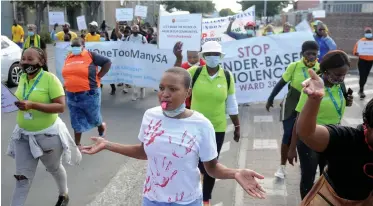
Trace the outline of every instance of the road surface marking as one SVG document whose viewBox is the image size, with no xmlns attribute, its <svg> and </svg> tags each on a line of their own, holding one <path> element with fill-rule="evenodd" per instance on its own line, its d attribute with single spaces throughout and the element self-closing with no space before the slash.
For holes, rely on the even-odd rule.
<svg viewBox="0 0 373 206">
<path fill-rule="evenodd" d="M 254 139 L 253 145 L 253 149 L 255 150 L 268 149 L 274 149 L 272 150 L 278 149 L 278 147 L 277 140 L 275 139 Z"/>
<path fill-rule="evenodd" d="M 225 142 L 222 147 L 220 154 L 221 154 L 230 150 L 230 146 L 231 142 L 229 141 L 227 142 Z"/>
<path fill-rule="evenodd" d="M 214 205 L 212 206 L 223 206 L 223 204 L 224 203 L 220 202 Z"/>
<path fill-rule="evenodd" d="M 254 116 L 254 123 L 263 122 L 273 122 L 273 116 L 271 115 L 267 116 Z"/>
<path fill-rule="evenodd" d="M 248 138 L 242 138 L 240 142 L 240 147 L 238 159 L 238 167 L 239 169 L 243 169 L 246 168 L 246 165 L 247 151 L 249 147 L 249 142 Z M 244 191 L 241 186 L 237 183 L 236 182 L 235 195 L 235 199 L 234 206 L 243 206 L 244 204 Z"/>
</svg>

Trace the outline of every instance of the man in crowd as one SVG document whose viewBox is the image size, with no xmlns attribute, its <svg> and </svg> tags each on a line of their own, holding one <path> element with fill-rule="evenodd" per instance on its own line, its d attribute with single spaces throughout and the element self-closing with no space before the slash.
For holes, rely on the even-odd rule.
<svg viewBox="0 0 373 206">
<path fill-rule="evenodd" d="M 245 32 L 247 34 L 234 32 L 231 31 L 233 23 L 234 23 L 235 19 L 236 18 L 231 18 L 230 23 L 228 26 L 227 31 L 227 35 L 236 40 L 244 39 L 254 37 L 256 36 L 255 26 L 255 22 L 250 21 L 244 26 Z"/>
<path fill-rule="evenodd" d="M 51 33 L 51 39 L 54 40 L 63 41 L 65 40 L 65 36 L 68 32 L 70 35 L 72 40 L 78 37 L 76 33 L 71 31 L 70 30 L 70 24 L 66 22 L 63 26 L 62 24 L 62 31 L 56 33 L 56 29 L 58 26 L 57 22 L 56 24 L 55 24 L 52 32 Z"/>
<path fill-rule="evenodd" d="M 98 32 L 98 23 L 96 21 L 92 21 L 88 26 L 89 33 L 87 34 L 86 34 L 85 38 L 85 42 L 98 42 L 100 41 L 100 37 L 101 37 L 99 33 Z"/>
<path fill-rule="evenodd" d="M 16 19 L 14 19 L 14 22 L 12 28 L 12 41 L 17 44 L 20 48 L 23 48 L 24 35 L 24 31 L 22 27 L 22 26 L 19 25 Z"/>
</svg>

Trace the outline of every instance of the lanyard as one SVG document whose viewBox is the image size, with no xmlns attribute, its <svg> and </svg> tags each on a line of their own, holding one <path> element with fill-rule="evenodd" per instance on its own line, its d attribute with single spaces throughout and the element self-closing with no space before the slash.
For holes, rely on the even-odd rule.
<svg viewBox="0 0 373 206">
<path fill-rule="evenodd" d="M 305 79 L 308 79 L 309 78 L 306 71 L 304 67 L 302 68 L 303 74 Z M 315 71 L 315 70 L 313 67 L 312 69 Z"/>
<path fill-rule="evenodd" d="M 343 94 L 341 89 L 339 88 L 338 92 L 340 97 L 341 103 L 340 107 L 339 108 L 335 98 L 334 97 L 330 89 L 331 88 L 326 87 L 328 93 L 336 109 L 339 116 L 340 121 L 342 119 L 342 115 L 343 99 L 344 99 Z"/>
<path fill-rule="evenodd" d="M 29 96 L 31 93 L 35 88 L 38 83 L 39 83 L 40 79 L 43 75 L 44 71 L 42 71 L 42 72 L 35 81 L 30 89 L 27 94 L 26 96 L 26 83 L 24 83 L 23 94 L 23 100 L 28 100 Z"/>
</svg>

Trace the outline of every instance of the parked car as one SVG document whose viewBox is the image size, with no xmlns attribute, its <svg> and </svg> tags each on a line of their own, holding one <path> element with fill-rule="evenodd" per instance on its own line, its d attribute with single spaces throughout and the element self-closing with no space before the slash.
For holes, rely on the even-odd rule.
<svg viewBox="0 0 373 206">
<path fill-rule="evenodd" d="M 20 66 L 20 62 L 22 54 L 22 49 L 16 44 L 12 41 L 6 36 L 1 36 L 1 80 L 2 82 L 6 82 L 8 86 L 17 86 L 19 81 L 20 75 L 22 74 L 22 70 Z"/>
</svg>

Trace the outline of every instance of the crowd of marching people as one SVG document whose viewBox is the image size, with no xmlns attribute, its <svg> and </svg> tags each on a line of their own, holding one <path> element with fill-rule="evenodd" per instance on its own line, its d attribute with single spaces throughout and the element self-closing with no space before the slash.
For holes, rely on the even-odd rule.
<svg viewBox="0 0 373 206">
<path fill-rule="evenodd" d="M 66 58 L 62 71 L 63 85 L 54 74 L 48 72 L 46 45 L 36 32 L 36 25 L 28 25 L 28 34 L 25 40 L 17 22 L 13 26 L 13 40 L 24 49 L 21 61 L 23 72 L 15 95 L 20 100 L 14 103 L 19 109 L 16 122 L 7 153 L 15 159 L 16 168 L 15 175 L 16 183 L 11 206 L 24 206 L 39 159 L 55 179 L 59 192 L 56 206 L 67 206 L 69 201 L 66 172 L 61 159 L 70 164 L 78 164 L 82 159 L 81 153 L 92 155 L 104 150 L 141 160 L 148 160 L 143 192 L 143 206 L 168 205 L 209 206 L 216 179 L 235 179 L 250 196 L 261 199 L 265 197 L 265 191 L 258 182 L 263 176 L 252 170 L 228 168 L 217 161 L 224 142 L 227 126 L 226 113 L 234 125 L 234 141 L 240 142 L 240 122 L 233 74 L 222 67 L 221 63 L 225 53 L 220 43 L 213 41 L 204 42 L 200 51 L 187 51 L 187 61 L 183 62 L 183 42 L 176 43 L 173 50 L 176 60 L 174 67 L 163 72 L 158 91 L 158 105 L 144 112 L 138 136 L 139 144 L 126 145 L 109 141 L 106 137 L 107 127 L 101 116 L 101 80 L 110 70 L 111 60 L 105 56 L 86 50 L 85 42 L 128 41 L 140 44 L 157 44 L 157 35 L 153 27 L 136 23 L 130 26 L 125 22 L 118 22 L 109 36 L 105 20 L 100 26 L 94 21 L 89 24 L 87 33 L 83 32 L 79 36 L 71 30 L 68 23 L 62 25 L 62 31 L 57 32 L 57 24 L 50 33 L 52 40 L 70 42 L 71 51 Z M 338 49 L 326 25 L 320 21 L 313 22 L 314 41 L 305 41 L 301 47 L 302 58 L 290 64 L 269 96 L 265 107 L 269 112 L 277 95 L 288 84 L 289 90 L 281 105 L 282 112 L 283 134 L 281 149 L 281 164 L 274 175 L 279 178 L 286 178 L 286 162 L 293 164 L 299 158 L 301 170 L 300 191 L 301 205 L 314 206 L 334 205 L 373 206 L 373 99 L 368 102 L 362 116 L 363 123 L 356 128 L 342 126 L 341 121 L 347 108 L 353 103 L 353 91 L 345 86 L 344 79 L 351 66 L 349 55 Z M 353 54 L 359 57 L 360 88 L 358 92 L 360 98 L 365 98 L 364 89 L 373 61 L 373 56 L 358 55 L 356 44 Z M 248 22 L 245 26 L 245 33 L 236 33 L 230 30 L 235 19 L 231 19 L 226 34 L 237 40 L 256 37 L 259 32 L 254 22 Z M 111 84 L 111 95 L 115 94 L 117 86 L 123 86 L 123 92 L 127 93 L 129 88 L 133 89 L 132 100 L 145 97 L 145 88 L 138 88 L 134 85 Z M 57 115 L 64 112 L 66 105 L 69 110 L 71 125 L 74 131 L 74 139 L 69 133 L 65 124 Z M 81 145 L 82 134 L 97 127 L 97 137 L 92 137 L 93 145 Z M 362 41 L 373 41 L 372 28 L 366 27 Z M 277 35 L 273 25 L 267 25 L 261 36 Z M 293 26 L 287 22 L 280 33 L 294 32 Z M 320 167 L 320 178 L 315 182 L 316 168 Z"/>
</svg>

